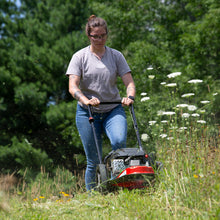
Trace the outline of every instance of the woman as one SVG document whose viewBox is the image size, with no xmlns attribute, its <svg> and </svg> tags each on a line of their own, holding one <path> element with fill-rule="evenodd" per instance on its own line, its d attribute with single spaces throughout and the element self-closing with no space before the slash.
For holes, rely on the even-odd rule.
<svg viewBox="0 0 220 220">
<path fill-rule="evenodd" d="M 122 106 L 128 106 L 134 102 L 135 92 L 135 85 L 131 75 L 131 71 L 123 55 L 118 51 L 105 46 L 108 32 L 106 21 L 92 14 L 88 20 L 86 27 L 86 33 L 90 41 L 90 45 L 80 50 L 73 55 L 68 67 L 66 74 L 69 76 L 69 92 L 74 98 L 78 100 L 76 115 L 76 124 L 85 152 L 87 160 L 87 166 L 85 176 L 86 189 L 90 190 L 95 187 L 95 182 L 96 166 L 99 162 L 93 134 L 91 126 L 88 119 L 89 116 L 87 108 L 88 104 L 92 106 L 93 116 L 95 120 L 94 123 L 99 144 L 100 152 L 102 152 L 102 133 L 105 132 L 110 140 L 111 144 L 113 150 L 126 147 L 127 127 L 126 115 Z M 121 99 L 119 93 L 116 83 L 118 75 L 122 80 L 127 89 L 127 96 Z M 121 104 L 113 104 L 101 105 L 100 102 L 121 102 Z"/>
</svg>

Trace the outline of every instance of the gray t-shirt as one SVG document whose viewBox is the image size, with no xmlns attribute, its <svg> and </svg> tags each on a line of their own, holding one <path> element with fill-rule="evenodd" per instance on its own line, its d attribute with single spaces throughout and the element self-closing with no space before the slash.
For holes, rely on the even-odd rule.
<svg viewBox="0 0 220 220">
<path fill-rule="evenodd" d="M 96 57 L 90 50 L 90 46 L 88 46 L 73 54 L 67 70 L 66 75 L 76 75 L 81 77 L 80 84 L 80 88 L 83 94 L 88 98 L 96 97 L 102 102 L 115 102 L 122 101 L 116 84 L 118 75 L 121 77 L 125 74 L 131 71 L 122 53 L 114 49 L 110 48 L 106 46 L 106 50 L 101 60 Z M 108 112 L 118 105 L 113 105 L 100 105 L 97 107 L 93 107 L 94 111 L 99 113 Z M 84 106 L 79 102 L 80 105 L 86 108 L 86 106 Z"/>
</svg>

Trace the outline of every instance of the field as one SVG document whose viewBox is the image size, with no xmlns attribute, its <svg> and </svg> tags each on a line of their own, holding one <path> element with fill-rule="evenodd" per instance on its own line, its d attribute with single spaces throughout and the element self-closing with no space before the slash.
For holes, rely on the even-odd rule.
<svg viewBox="0 0 220 220">
<path fill-rule="evenodd" d="M 22 181 L 16 179 L 13 174 L 6 176 L 1 175 L 0 184 L 0 219 L 122 219 L 220 219 L 220 133 L 213 109 L 215 100 L 218 94 L 209 92 L 205 97 L 209 100 L 204 100 L 199 93 L 198 86 L 201 80 L 187 81 L 194 84 L 189 93 L 182 94 L 181 89 L 185 88 L 186 83 L 177 88 L 179 81 L 168 82 L 159 82 L 160 86 L 164 86 L 164 91 L 159 95 L 150 94 L 150 98 L 145 91 L 139 95 L 139 100 L 136 101 L 140 112 L 146 112 L 146 118 L 139 114 L 137 118 L 142 118 L 138 122 L 142 131 L 141 138 L 145 149 L 155 149 L 157 156 L 157 160 L 162 162 L 164 166 L 163 170 L 156 174 L 156 183 L 147 189 L 130 191 L 120 189 L 116 192 L 103 195 L 98 192 L 86 193 L 82 174 L 73 174 L 63 168 L 57 168 L 53 176 L 42 169 L 33 181 L 25 182 L 25 175 Z M 182 74 L 178 72 L 168 76 L 170 78 L 178 77 Z M 149 75 L 149 79 L 155 80 L 153 75 Z"/>
<path fill-rule="evenodd" d="M 185 143 L 174 143 L 169 146 L 164 142 L 158 143 L 158 159 L 164 163 L 164 169 L 161 173 L 157 175 L 157 181 L 155 185 L 144 190 L 135 190 L 131 191 L 123 190 L 105 195 L 95 192 L 89 194 L 83 191 L 83 181 L 79 178 L 73 177 L 71 173 L 62 169 L 58 169 L 56 175 L 53 180 L 49 178 L 47 174 L 42 171 L 34 182 L 27 186 L 25 182 L 21 183 L 19 189 L 14 187 L 10 188 L 10 180 L 13 181 L 13 177 L 9 175 L 3 192 L 3 185 L 1 185 L 0 204 L 1 208 L 0 219 L 186 219 L 220 219 L 220 158 L 219 141 L 219 136 L 216 140 L 205 137 L 192 140 L 187 146 Z M 0 182 L 3 183 L 3 177 Z"/>
</svg>

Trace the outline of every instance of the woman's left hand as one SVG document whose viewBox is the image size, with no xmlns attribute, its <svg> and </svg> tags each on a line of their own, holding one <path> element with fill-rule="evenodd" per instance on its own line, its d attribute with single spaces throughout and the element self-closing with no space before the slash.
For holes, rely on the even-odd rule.
<svg viewBox="0 0 220 220">
<path fill-rule="evenodd" d="M 134 103 L 134 100 L 131 99 L 127 97 L 123 97 L 121 102 L 122 104 L 122 106 L 128 106 Z"/>
</svg>

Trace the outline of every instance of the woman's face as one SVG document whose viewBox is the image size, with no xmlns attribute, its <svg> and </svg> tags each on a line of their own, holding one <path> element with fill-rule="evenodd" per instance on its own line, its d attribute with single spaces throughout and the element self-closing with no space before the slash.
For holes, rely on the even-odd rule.
<svg viewBox="0 0 220 220">
<path fill-rule="evenodd" d="M 89 36 L 88 36 L 90 40 L 90 42 L 93 48 L 98 50 L 103 48 L 105 45 L 107 39 L 107 35 L 106 31 L 104 27 L 93 27 L 91 31 Z"/>
</svg>

